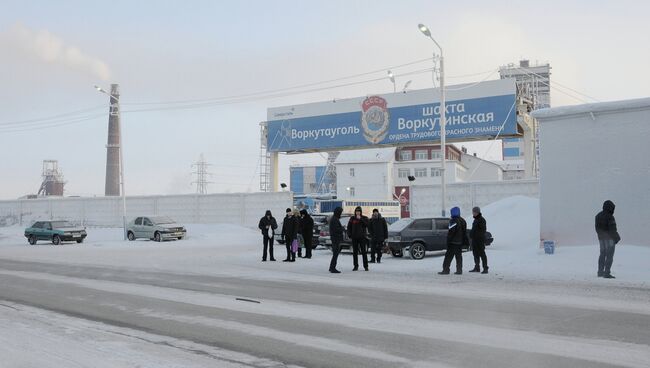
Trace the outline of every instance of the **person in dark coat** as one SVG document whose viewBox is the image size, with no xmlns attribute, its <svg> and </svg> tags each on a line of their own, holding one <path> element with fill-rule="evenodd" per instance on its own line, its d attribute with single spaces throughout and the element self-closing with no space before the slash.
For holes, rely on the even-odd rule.
<svg viewBox="0 0 650 368">
<path fill-rule="evenodd" d="M 611 278 L 609 279 L 616 278 L 611 273 L 611 267 L 613 262 L 613 258 L 615 250 L 615 246 L 621 239 L 619 234 L 614 216 L 615 204 L 610 200 L 608 200 L 603 203 L 603 210 L 596 215 L 595 220 L 595 228 L 600 244 L 600 254 L 598 262 L 598 277 Z"/>
<path fill-rule="evenodd" d="M 283 222 L 282 229 L 282 233 L 284 237 L 285 244 L 287 253 L 287 258 L 282 262 L 295 262 L 295 254 L 292 250 L 291 247 L 293 240 L 297 238 L 297 234 L 298 224 L 295 217 L 294 217 L 291 209 L 287 208 L 285 217 Z"/>
<path fill-rule="evenodd" d="M 305 259 L 311 259 L 312 255 L 313 234 L 314 226 L 314 220 L 305 209 L 304 209 L 300 211 L 301 217 L 300 221 L 301 227 L 301 232 L 304 240 L 305 254 Z"/>
<path fill-rule="evenodd" d="M 369 222 L 369 227 L 371 247 L 371 258 L 370 263 L 381 263 L 382 249 L 383 245 L 385 241 L 388 237 L 388 226 L 386 221 L 380 214 L 378 209 L 373 209 L 372 217 Z"/>
<path fill-rule="evenodd" d="M 451 217 L 449 224 L 447 239 L 447 249 L 443 263 L 443 271 L 438 273 L 441 275 L 448 275 L 450 272 L 450 265 L 453 258 L 456 258 L 456 270 L 455 274 L 459 275 L 462 274 L 462 247 L 469 245 L 469 239 L 467 235 L 467 225 L 465 220 L 461 217 L 460 208 L 458 207 L 451 208 Z"/>
<path fill-rule="evenodd" d="M 487 229 L 486 221 L 482 215 L 479 207 L 474 207 L 472 210 L 473 217 L 474 219 L 470 233 L 470 235 L 472 242 L 472 249 L 475 265 L 474 269 L 473 269 L 468 272 L 480 272 L 483 274 L 488 274 L 488 269 L 487 258 L 485 250 L 485 241 Z M 479 262 L 482 262 L 483 268 L 483 273 L 480 269 Z"/>
<path fill-rule="evenodd" d="M 298 239 L 298 243 L 297 254 L 299 258 L 303 257 L 302 253 L 302 249 L 301 245 L 303 245 L 304 241 L 302 233 L 302 220 L 300 211 L 296 209 L 294 209 L 292 213 L 296 224 L 296 238 Z"/>
<path fill-rule="evenodd" d="M 358 255 L 361 253 L 365 271 L 369 271 L 367 255 L 367 231 L 369 222 L 367 217 L 362 215 L 362 209 L 360 206 L 355 208 L 355 212 L 348 222 L 347 229 L 347 233 L 352 243 L 353 251 L 353 264 L 354 266 L 353 271 L 358 271 Z"/>
<path fill-rule="evenodd" d="M 276 219 L 272 215 L 271 211 L 267 209 L 265 216 L 260 219 L 258 226 L 262 233 L 263 237 L 263 256 L 262 260 L 264 263 L 267 259 L 267 249 L 270 256 L 270 261 L 275 261 L 273 251 L 273 246 L 275 231 L 278 227 Z"/>
<path fill-rule="evenodd" d="M 341 273 L 336 269 L 339 253 L 340 255 L 341 248 L 340 244 L 343 240 L 344 231 L 343 227 L 340 222 L 341 215 L 343 211 L 342 207 L 338 207 L 334 209 L 334 213 L 329 223 L 329 228 L 330 236 L 332 244 L 332 256 L 329 269 L 329 273 Z"/>
</svg>

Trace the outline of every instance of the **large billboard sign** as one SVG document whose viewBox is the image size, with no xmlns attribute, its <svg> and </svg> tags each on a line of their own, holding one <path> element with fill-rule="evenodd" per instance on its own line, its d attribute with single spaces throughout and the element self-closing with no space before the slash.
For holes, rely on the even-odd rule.
<svg viewBox="0 0 650 368">
<path fill-rule="evenodd" d="M 440 140 L 439 89 L 427 89 L 396 93 L 273 108 L 267 110 L 268 137 L 267 150 L 273 152 L 308 152 L 337 149 L 370 148 L 378 146 L 436 142 Z M 446 138 L 450 141 L 489 139 L 498 135 L 506 137 L 517 135 L 516 110 L 515 106 L 516 94 L 514 79 L 481 82 L 477 84 L 446 86 Z"/>
</svg>

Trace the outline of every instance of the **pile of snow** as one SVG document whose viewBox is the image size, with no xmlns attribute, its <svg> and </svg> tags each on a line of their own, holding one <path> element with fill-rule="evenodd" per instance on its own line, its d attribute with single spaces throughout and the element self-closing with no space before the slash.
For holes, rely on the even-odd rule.
<svg viewBox="0 0 650 368">
<path fill-rule="evenodd" d="M 539 199 L 523 196 L 514 196 L 500 200 L 482 208 L 482 212 L 487 221 L 488 229 L 492 234 L 495 239 L 493 247 L 501 249 L 513 248 L 515 249 L 537 247 L 539 246 L 540 221 L 539 208 Z"/>
</svg>

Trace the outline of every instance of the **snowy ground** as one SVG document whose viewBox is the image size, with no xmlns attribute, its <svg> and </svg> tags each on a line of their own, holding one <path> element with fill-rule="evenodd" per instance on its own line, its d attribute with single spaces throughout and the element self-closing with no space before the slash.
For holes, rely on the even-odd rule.
<svg viewBox="0 0 650 368">
<path fill-rule="evenodd" d="M 495 304 L 493 314 L 504 308 L 499 303 L 539 306 L 541 315 L 562 307 L 582 312 L 564 322 L 573 323 L 593 313 L 621 313 L 646 324 L 650 315 L 650 266 L 650 248 L 624 244 L 617 246 L 613 271 L 618 279 L 606 280 L 595 277 L 598 247 L 594 244 L 577 247 L 558 247 L 554 255 L 545 255 L 538 245 L 538 200 L 524 197 L 514 197 L 487 206 L 483 211 L 496 242 L 488 248 L 490 275 L 438 276 L 442 261 L 440 254 L 433 254 L 420 261 L 386 256 L 380 265 L 371 265 L 371 272 L 352 272 L 351 255 L 345 254 L 339 260 L 340 276 L 327 273 L 330 251 L 317 249 L 313 259 L 293 263 L 271 262 L 261 263 L 261 237 L 256 230 L 227 225 L 188 225 L 188 239 L 181 241 L 158 243 L 148 241 L 122 242 L 120 229 L 88 229 L 89 236 L 83 245 L 68 243 L 58 247 L 44 243 L 30 247 L 18 227 L 0 228 L 0 262 L 11 260 L 83 267 L 94 266 L 106 267 L 98 280 L 89 280 L 78 275 L 64 275 L 61 269 L 52 274 L 44 270 L 19 270 L 0 266 L 0 279 L 27 282 L 53 282 L 66 285 L 178 303 L 183 301 L 232 313 L 244 311 L 281 318 L 276 310 L 293 310 L 305 320 L 337 322 L 326 317 L 343 313 L 354 318 L 343 319 L 341 328 L 355 328 L 351 335 L 365 329 L 394 334 L 421 334 L 423 338 L 434 338 L 436 331 L 459 327 L 458 337 L 448 337 L 449 341 L 459 339 L 483 346 L 511 345 L 517 351 L 554 355 L 633 367 L 650 366 L 646 337 L 634 336 L 634 322 L 624 329 L 620 337 L 607 337 L 612 356 L 598 355 L 603 343 L 581 337 L 605 338 L 590 327 L 563 343 L 565 337 L 539 336 L 533 332 L 510 330 L 514 320 L 497 326 L 477 315 L 472 317 L 481 331 L 481 339 L 473 339 L 472 325 L 452 324 L 448 321 L 430 321 L 419 326 L 413 315 L 391 325 L 373 326 L 367 314 L 310 305 L 318 298 L 316 292 L 345 295 L 347 290 L 375 290 L 372 295 L 386 293 L 387 303 L 393 297 L 398 304 L 402 293 L 465 300 L 473 299 Z M 106 367 L 195 367 L 214 366 L 214 359 L 251 366 L 276 366 L 278 361 L 261 359 L 210 346 L 191 346 L 190 341 L 136 331 L 60 315 L 9 302 L 2 302 L 6 307 L 0 306 L 0 355 L 20 357 L 20 351 L 39 351 L 2 367 L 98 367 L 93 361 L 106 360 Z M 256 283 L 277 281 L 279 296 L 286 285 L 313 285 L 314 301 L 307 291 L 299 302 L 267 299 L 262 309 L 251 309 L 214 294 L 189 294 L 167 286 L 161 290 L 115 280 L 101 281 L 102 276 L 121 269 L 127 272 L 163 272 L 184 277 L 233 277 L 249 287 L 251 295 L 269 298 L 274 295 L 273 286 L 254 294 Z M 296 340 L 296 336 L 246 324 L 250 317 L 238 316 L 240 322 L 176 315 L 153 308 L 146 311 L 146 317 L 196 323 L 274 339 Z M 324 339 L 315 345 L 305 341 L 306 347 L 362 355 L 365 351 L 349 351 L 336 339 Z M 430 362 L 424 365 L 369 349 L 367 355 L 379 355 L 383 361 L 402 366 L 435 366 Z M 108 359 L 107 346 L 129 358 L 121 362 L 120 354 Z M 284 259 L 284 246 L 275 245 L 276 259 Z M 465 270 L 473 265 L 471 253 L 464 253 Z M 561 347 L 567 341 L 578 348 L 563 353 Z M 210 351 L 202 356 L 185 356 L 189 351 Z M 521 343 L 505 342 L 517 334 L 521 335 Z M 377 319 L 391 318 L 382 311 L 376 311 Z M 214 279 L 196 285 L 216 285 Z M 125 302 L 117 311 L 128 310 Z M 142 309 L 134 308 L 132 313 L 142 313 Z M 92 312 L 77 310 L 78 315 Z"/>
<path fill-rule="evenodd" d="M 205 225 L 187 224 L 188 238 L 182 241 L 159 243 L 143 240 L 123 242 L 121 229 L 88 228 L 89 236 L 83 246 L 70 243 L 57 247 L 42 241 L 36 246 L 28 246 L 21 227 L 0 228 L 0 257 L 10 259 L 114 266 L 182 272 L 227 275 L 254 278 L 269 278 L 290 279 L 297 274 L 320 278 L 332 278 L 327 272 L 330 252 L 322 248 L 316 249 L 314 259 L 293 264 L 261 263 L 261 237 L 257 230 L 230 225 Z M 650 268 L 646 265 L 650 256 L 650 247 L 621 244 L 617 246 L 612 272 L 618 279 L 606 280 L 595 278 L 599 251 L 594 234 L 594 243 L 582 246 L 557 247 L 554 255 L 547 255 L 539 246 L 539 201 L 526 197 L 512 197 L 485 207 L 483 211 L 488 223 L 488 229 L 495 238 L 494 245 L 487 247 L 491 276 L 468 274 L 459 279 L 495 278 L 514 281 L 523 280 L 571 282 L 600 285 L 615 285 L 639 287 L 650 287 Z M 419 261 L 412 260 L 407 255 L 401 259 L 386 255 L 383 264 L 372 267 L 372 279 L 385 281 L 381 287 L 393 282 L 401 285 L 405 280 L 416 279 L 438 280 L 433 274 L 441 269 L 442 253 L 434 253 Z M 352 257 L 344 253 L 340 261 L 342 271 L 350 271 Z M 469 270 L 473 265 L 472 253 L 464 253 L 465 270 Z M 283 259 L 286 254 L 283 246 L 275 244 L 276 259 Z M 471 216 L 464 215 L 471 225 Z M 336 278 L 347 278 L 344 273 Z"/>
</svg>

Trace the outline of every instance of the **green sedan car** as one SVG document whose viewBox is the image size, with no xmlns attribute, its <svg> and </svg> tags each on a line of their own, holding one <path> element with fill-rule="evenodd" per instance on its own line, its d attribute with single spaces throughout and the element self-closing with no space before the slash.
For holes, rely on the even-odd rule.
<svg viewBox="0 0 650 368">
<path fill-rule="evenodd" d="M 75 241 L 78 243 L 82 243 L 86 237 L 87 233 L 84 227 L 79 227 L 66 221 L 38 221 L 30 227 L 26 229 L 24 234 L 30 244 L 35 245 L 40 240 L 44 240 L 52 242 L 54 245 L 58 245 L 65 241 Z"/>
</svg>

